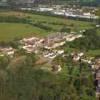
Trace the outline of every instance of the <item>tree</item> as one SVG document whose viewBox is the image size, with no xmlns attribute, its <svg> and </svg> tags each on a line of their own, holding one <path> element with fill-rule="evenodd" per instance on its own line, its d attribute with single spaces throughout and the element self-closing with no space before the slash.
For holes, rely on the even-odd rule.
<svg viewBox="0 0 100 100">
<path fill-rule="evenodd" d="M 7 56 L 2 56 L 4 57 L 0 56 L 0 69 L 5 69 L 8 65 L 10 61 L 10 58 Z"/>
<path fill-rule="evenodd" d="M 59 31 L 64 32 L 66 32 L 70 33 L 71 29 L 66 27 L 67 26 L 63 26 L 61 30 Z"/>
</svg>

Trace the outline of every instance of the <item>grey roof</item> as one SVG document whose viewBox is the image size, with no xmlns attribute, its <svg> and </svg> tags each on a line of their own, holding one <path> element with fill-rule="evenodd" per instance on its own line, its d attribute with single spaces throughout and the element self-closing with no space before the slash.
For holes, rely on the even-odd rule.
<svg viewBox="0 0 100 100">
<path fill-rule="evenodd" d="M 97 87 L 96 89 L 97 90 L 95 91 L 100 93 L 100 87 Z"/>
</svg>

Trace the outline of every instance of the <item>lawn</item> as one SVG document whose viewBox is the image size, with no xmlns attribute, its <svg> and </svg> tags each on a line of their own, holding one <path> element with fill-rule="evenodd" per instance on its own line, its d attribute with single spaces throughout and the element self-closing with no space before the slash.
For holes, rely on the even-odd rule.
<svg viewBox="0 0 100 100">
<path fill-rule="evenodd" d="M 5 41 L 3 40 L 7 41 L 11 40 L 15 38 L 19 38 L 24 37 L 35 35 L 39 36 L 43 36 L 46 35 L 46 31 L 36 27 L 34 27 L 30 25 L 25 24 L 13 23 L 0 23 L 0 41 Z"/>
<path fill-rule="evenodd" d="M 8 41 L 14 39 L 14 38 L 18 38 L 30 36 L 34 35 L 43 36 L 47 35 L 47 34 L 60 31 L 63 26 L 65 26 L 71 28 L 72 31 L 79 31 L 83 29 L 91 28 L 93 25 L 92 23 L 88 22 L 80 21 L 76 20 L 72 20 L 68 19 L 55 17 L 42 15 L 37 14 L 33 14 L 21 12 L 9 11 L 0 11 L 0 16 L 15 16 L 28 19 L 29 21 L 30 19 L 32 23 L 36 23 L 44 25 L 48 27 L 52 28 L 52 30 L 48 31 L 37 26 L 34 26 L 26 24 L 18 23 L 0 23 L 0 41 Z"/>
</svg>

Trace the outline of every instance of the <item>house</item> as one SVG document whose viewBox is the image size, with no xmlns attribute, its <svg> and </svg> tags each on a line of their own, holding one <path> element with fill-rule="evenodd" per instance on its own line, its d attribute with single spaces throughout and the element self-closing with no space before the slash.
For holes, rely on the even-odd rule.
<svg viewBox="0 0 100 100">
<path fill-rule="evenodd" d="M 45 51 L 47 52 L 43 52 L 43 56 L 46 58 L 53 59 L 57 56 L 57 53 L 52 51 Z"/>
<path fill-rule="evenodd" d="M 82 57 L 81 61 L 86 63 L 91 64 L 92 63 L 91 60 L 87 59 L 83 59 Z"/>
<path fill-rule="evenodd" d="M 54 59 L 55 57 L 64 53 L 64 50 L 49 50 L 45 52 L 43 52 L 43 55 L 45 58 Z"/>
<path fill-rule="evenodd" d="M 78 52 L 75 52 L 71 53 L 71 55 L 73 59 L 73 61 L 74 61 L 76 62 L 80 60 L 83 55 L 84 57 L 84 53 L 83 52 L 77 53 Z"/>
<path fill-rule="evenodd" d="M 100 80 L 98 80 L 98 86 L 96 87 L 100 87 Z"/>
<path fill-rule="evenodd" d="M 19 42 L 26 44 L 27 45 L 28 44 L 32 45 L 33 44 L 40 39 L 36 37 L 31 37 L 29 38 L 24 38 Z"/>
<path fill-rule="evenodd" d="M 100 26 L 100 25 L 97 24 L 96 27 L 99 28 Z"/>
<path fill-rule="evenodd" d="M 60 65 L 53 65 L 52 67 L 52 71 L 55 72 L 60 72 L 62 68 L 61 67 Z"/>
<path fill-rule="evenodd" d="M 58 47 L 62 46 L 67 42 L 63 41 L 65 42 L 55 43 L 51 46 L 45 46 L 46 49 L 54 49 Z"/>
<path fill-rule="evenodd" d="M 76 55 L 74 55 L 73 60 L 74 61 L 79 61 L 80 59 L 80 57 Z"/>
<path fill-rule="evenodd" d="M 29 53 L 33 53 L 31 52 L 37 53 L 38 51 L 38 47 L 42 47 L 43 45 L 44 39 L 40 39 L 36 37 L 32 37 L 28 38 L 24 38 L 20 41 L 21 45 L 21 49 L 22 48 L 28 52 Z"/>
<path fill-rule="evenodd" d="M 35 46 L 36 45 L 31 46 L 33 45 L 29 45 L 21 47 L 28 52 L 26 53 L 30 53 L 34 52 Z"/>
<path fill-rule="evenodd" d="M 100 58 L 96 59 L 95 60 L 92 65 L 91 64 L 92 69 L 96 69 L 96 70 L 100 69 Z"/>
<path fill-rule="evenodd" d="M 65 13 L 61 11 L 54 11 L 53 13 L 56 15 L 65 15 Z"/>
<path fill-rule="evenodd" d="M 97 87 L 96 90 L 96 96 L 97 100 L 100 100 L 100 87 Z"/>
<path fill-rule="evenodd" d="M 51 8 L 41 7 L 43 8 L 39 8 L 38 11 L 45 12 L 49 11 L 53 11 L 53 8 Z"/>
<path fill-rule="evenodd" d="M 2 53 L 3 54 L 7 55 L 12 57 L 14 55 L 15 51 L 12 47 L 1 47 L 0 50 Z"/>
<path fill-rule="evenodd" d="M 100 71 L 99 69 L 96 73 L 96 80 L 100 80 Z"/>
<path fill-rule="evenodd" d="M 96 73 L 96 97 L 99 98 L 100 98 L 100 71 L 99 69 Z"/>
<path fill-rule="evenodd" d="M 80 35 L 70 34 L 63 37 L 67 40 L 66 41 L 70 42 L 75 40 L 75 39 L 83 37 L 83 35 L 79 34 Z"/>
</svg>

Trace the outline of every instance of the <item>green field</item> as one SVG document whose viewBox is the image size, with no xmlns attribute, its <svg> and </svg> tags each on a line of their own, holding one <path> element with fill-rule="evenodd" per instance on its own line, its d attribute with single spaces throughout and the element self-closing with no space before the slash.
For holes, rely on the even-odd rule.
<svg viewBox="0 0 100 100">
<path fill-rule="evenodd" d="M 92 56 L 95 57 L 96 56 L 100 56 L 100 49 L 96 49 L 98 50 L 90 50 L 86 53 L 88 56 Z"/>
<path fill-rule="evenodd" d="M 0 23 L 0 41 L 7 41 L 11 40 L 15 38 L 19 38 L 24 37 L 35 35 L 42 36 L 44 36 L 51 33 L 60 31 L 61 30 L 63 26 L 65 26 L 69 28 L 73 31 L 79 31 L 83 29 L 87 29 L 92 27 L 93 25 L 92 23 L 88 22 L 79 21 L 75 20 L 72 20 L 61 18 L 49 16 L 40 15 L 36 14 L 32 14 L 19 12 L 11 11 L 1 11 L 0 14 L 0 16 L 14 16 L 29 19 L 27 20 L 31 20 L 32 23 L 35 23 L 45 25 L 47 27 L 49 27 L 53 30 L 48 31 L 37 26 L 33 26 L 28 24 L 18 23 Z"/>
<path fill-rule="evenodd" d="M 16 38 L 27 37 L 28 36 L 37 35 L 41 36 L 46 34 L 47 33 L 43 30 L 39 28 L 31 26 L 31 25 L 24 24 L 10 23 L 0 23 L 0 41 L 4 41 L 4 40 L 8 41 L 13 39 Z"/>
</svg>

